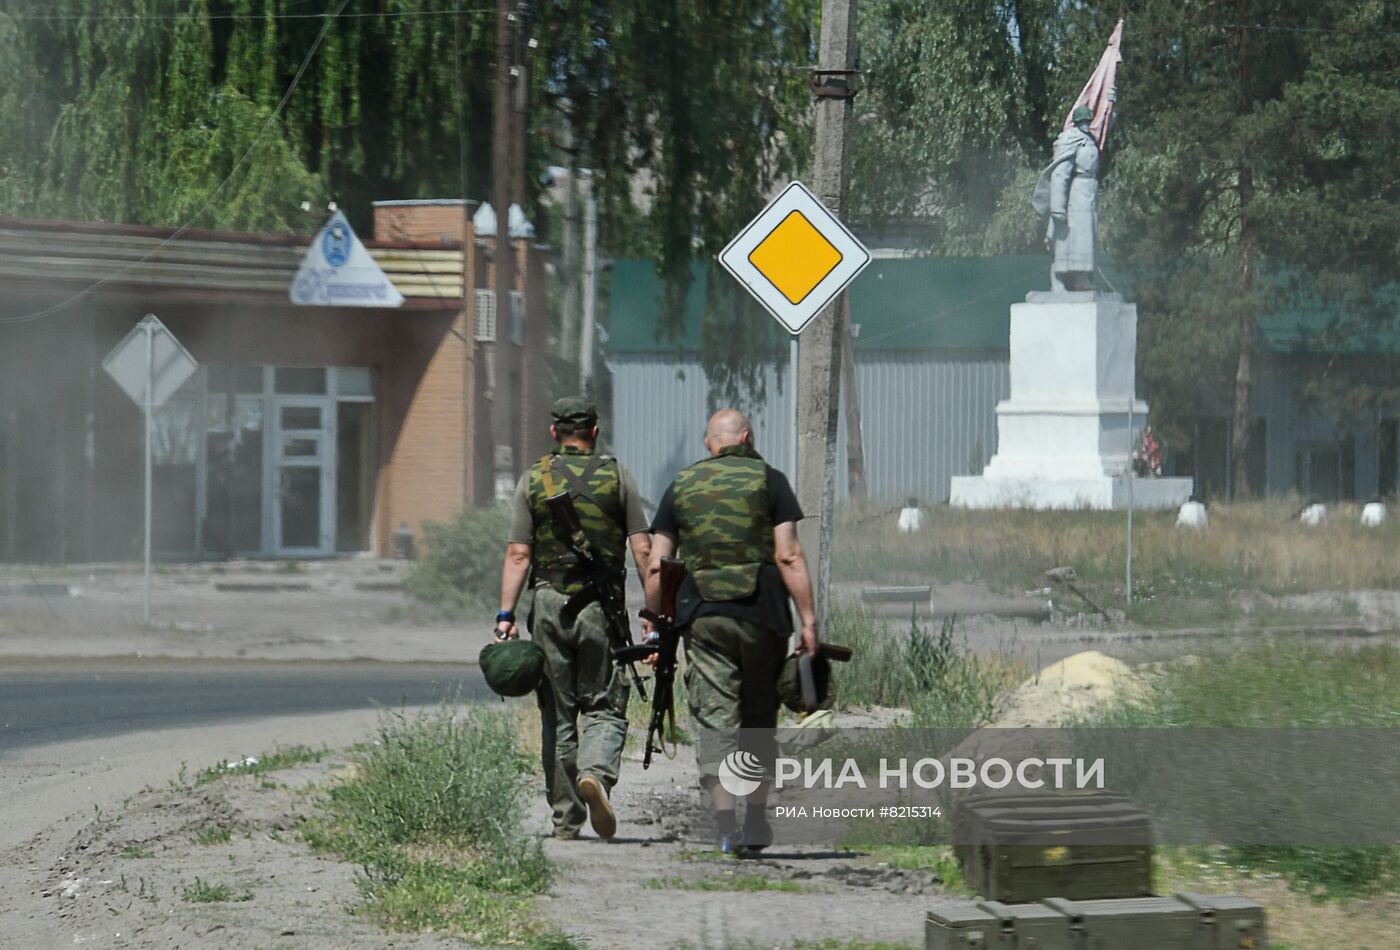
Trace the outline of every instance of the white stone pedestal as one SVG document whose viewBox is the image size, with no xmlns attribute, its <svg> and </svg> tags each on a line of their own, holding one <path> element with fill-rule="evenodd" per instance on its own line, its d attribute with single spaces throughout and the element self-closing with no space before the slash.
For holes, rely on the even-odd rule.
<svg viewBox="0 0 1400 950">
<path fill-rule="evenodd" d="M 949 504 L 969 508 L 1065 508 L 1126 509 L 1130 452 L 1147 417 L 1148 405 L 1135 397 L 1136 308 L 1117 295 L 1092 292 L 1036 292 L 1011 308 L 1010 343 L 1010 398 L 997 405 L 998 449 L 980 476 L 953 477 Z M 1132 485 L 1134 508 L 1173 508 L 1186 500 L 1192 489 L 1191 478 L 1136 478 Z M 1129 432 L 1130 407 L 1133 433 Z"/>
</svg>

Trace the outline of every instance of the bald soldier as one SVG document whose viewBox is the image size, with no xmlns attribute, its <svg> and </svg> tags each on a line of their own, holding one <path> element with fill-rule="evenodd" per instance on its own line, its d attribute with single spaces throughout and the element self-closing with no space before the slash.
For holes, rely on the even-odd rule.
<svg viewBox="0 0 1400 950">
<path fill-rule="evenodd" d="M 679 473 L 661 500 L 652 525 L 651 565 L 646 576 L 647 603 L 654 611 L 659 605 L 660 559 L 677 551 L 689 570 L 677 598 L 677 624 L 683 628 L 687 662 L 686 677 L 690 710 L 700 736 L 697 751 L 701 785 L 709 792 L 717 823 L 719 851 L 732 855 L 759 850 L 771 843 L 772 835 L 766 816 L 767 782 L 747 797 L 742 830 L 737 821 L 735 797 L 718 784 L 718 763 L 741 747 L 737 729 L 758 730 L 744 734 L 761 761 L 771 761 L 779 703 L 777 685 L 792 629 L 789 594 L 802 619 L 799 649 L 816 653 L 818 642 L 811 582 L 796 528 L 803 515 L 787 478 L 757 454 L 748 420 L 736 410 L 725 408 L 710 418 L 704 441 L 710 455 Z"/>
<path fill-rule="evenodd" d="M 629 687 L 619 666 L 613 662 L 603 609 L 595 599 L 572 617 L 564 606 L 591 581 L 587 569 L 570 547 L 568 531 L 554 522 L 544 501 L 567 490 L 590 544 L 603 558 L 616 582 L 615 594 L 621 599 L 625 572 L 625 550 L 629 545 L 640 576 L 648 563 L 649 539 L 641 499 L 631 474 L 613 456 L 594 453 L 598 431 L 596 406 L 582 397 L 566 397 L 553 404 L 551 434 L 558 445 L 520 478 L 514 497 L 496 632 L 499 640 L 518 636 L 514 611 L 527 579 L 534 593 L 528 621 L 531 637 L 544 651 L 546 677 L 538 692 L 542 723 L 541 757 L 556 838 L 576 839 L 586 816 L 597 836 L 610 839 L 616 832 L 616 819 L 609 797 L 618 777 L 626 730 Z"/>
</svg>

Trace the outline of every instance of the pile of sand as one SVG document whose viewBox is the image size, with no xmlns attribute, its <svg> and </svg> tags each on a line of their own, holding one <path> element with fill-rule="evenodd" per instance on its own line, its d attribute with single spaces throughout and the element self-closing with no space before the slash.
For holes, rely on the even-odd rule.
<svg viewBox="0 0 1400 950">
<path fill-rule="evenodd" d="M 1057 727 L 1069 718 L 1080 716 L 1125 695 L 1142 694 L 1143 680 L 1125 663 L 1096 651 L 1085 651 L 1065 658 L 1040 671 L 1021 685 L 1004 693 L 996 702 L 996 714 L 990 726 L 1005 728 L 1036 727 Z"/>
</svg>

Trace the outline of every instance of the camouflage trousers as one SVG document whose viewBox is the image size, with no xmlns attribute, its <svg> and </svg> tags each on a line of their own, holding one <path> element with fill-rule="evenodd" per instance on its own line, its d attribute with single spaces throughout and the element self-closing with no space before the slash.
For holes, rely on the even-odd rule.
<svg viewBox="0 0 1400 950">
<path fill-rule="evenodd" d="M 627 726 L 626 711 L 630 691 L 622 670 L 612 662 L 602 609 L 597 603 L 589 605 L 569 624 L 560 617 L 568 597 L 549 587 L 537 588 L 528 621 L 531 639 L 543 649 L 546 660 L 546 679 L 537 692 L 542 724 L 541 761 L 556 831 L 576 832 L 587 818 L 587 809 L 576 788 L 580 774 L 592 774 L 609 791 L 617 782 Z"/>
<path fill-rule="evenodd" d="M 786 655 L 789 635 L 749 621 L 709 614 L 696 619 L 685 633 L 687 667 L 685 673 L 691 716 L 697 730 L 696 751 L 701 780 L 716 776 L 719 763 L 729 754 L 741 748 L 753 753 L 766 763 L 777 753 L 772 735 L 777 723 L 779 703 L 776 684 Z"/>
</svg>

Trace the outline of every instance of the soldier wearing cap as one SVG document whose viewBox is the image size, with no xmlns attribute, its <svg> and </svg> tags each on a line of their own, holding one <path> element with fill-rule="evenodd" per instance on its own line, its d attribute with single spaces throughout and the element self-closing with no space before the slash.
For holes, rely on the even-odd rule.
<svg viewBox="0 0 1400 950">
<path fill-rule="evenodd" d="M 556 838 L 576 839 L 586 816 L 600 838 L 615 835 L 616 820 L 608 795 L 617 781 L 627 725 L 626 713 L 630 689 L 619 666 L 612 662 L 603 609 L 594 601 L 570 618 L 564 610 L 567 600 L 589 583 L 587 573 L 569 545 L 567 533 L 552 521 L 544 500 L 567 490 L 591 544 L 614 569 L 619 591 L 625 580 L 625 551 L 629 544 L 640 575 L 647 568 L 650 546 L 648 527 L 633 477 L 614 457 L 593 452 L 598 434 L 596 406 L 582 397 L 566 397 L 553 404 L 551 434 L 558 445 L 522 475 L 515 490 L 496 629 L 498 640 L 519 636 L 514 612 L 527 580 L 534 594 L 526 626 L 545 654 L 545 681 L 537 693 L 542 719 L 542 761 Z"/>
<path fill-rule="evenodd" d="M 652 559 L 647 578 L 647 604 L 655 611 L 659 600 L 660 559 L 679 549 L 689 572 L 678 593 L 676 623 L 685 628 L 686 678 L 691 714 L 699 731 L 697 751 L 701 785 L 710 792 L 722 852 L 732 854 L 764 848 L 772 839 L 766 816 L 766 782 L 747 797 L 743 829 L 737 825 L 735 797 L 719 783 L 719 764 L 742 748 L 767 761 L 774 753 L 772 734 L 778 715 L 778 682 L 793 625 L 787 599 L 790 594 L 802 620 L 799 649 L 816 654 L 818 643 L 811 582 L 795 526 L 803 515 L 787 478 L 756 453 L 748 420 L 736 410 L 724 409 L 710 418 L 704 442 L 711 455 L 680 472 L 661 500 L 653 522 Z"/>
</svg>

